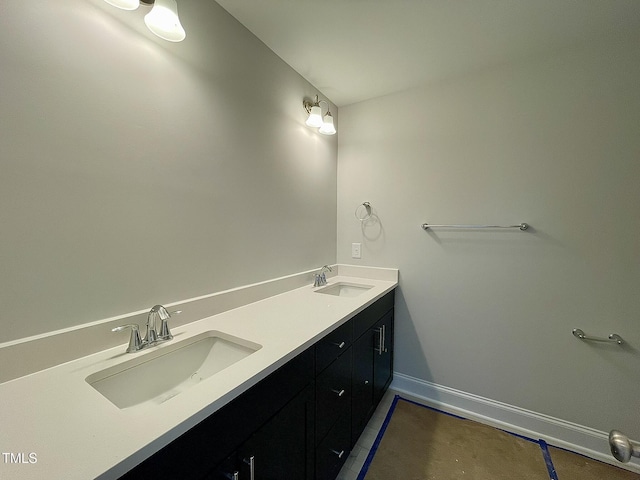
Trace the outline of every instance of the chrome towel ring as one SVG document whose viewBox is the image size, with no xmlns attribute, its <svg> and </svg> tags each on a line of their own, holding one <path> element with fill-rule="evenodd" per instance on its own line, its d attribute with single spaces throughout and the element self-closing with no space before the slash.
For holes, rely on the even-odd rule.
<svg viewBox="0 0 640 480">
<path fill-rule="evenodd" d="M 372 208 L 370 202 L 364 202 L 358 206 L 354 213 L 355 217 L 360 221 L 363 222 L 369 219 L 372 215 Z"/>
</svg>

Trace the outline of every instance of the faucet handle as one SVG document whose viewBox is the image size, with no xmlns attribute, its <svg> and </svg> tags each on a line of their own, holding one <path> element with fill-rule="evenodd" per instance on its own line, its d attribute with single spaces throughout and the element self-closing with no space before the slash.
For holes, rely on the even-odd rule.
<svg viewBox="0 0 640 480">
<path fill-rule="evenodd" d="M 113 332 L 119 332 L 131 327 L 131 334 L 128 347 L 126 351 L 128 353 L 132 353 L 136 352 L 140 350 L 145 346 L 140 336 L 139 330 L 139 326 L 136 324 L 129 324 L 116 327 L 111 330 Z"/>
<path fill-rule="evenodd" d="M 168 319 L 171 317 L 165 317 L 167 318 L 160 317 L 161 319 L 161 325 L 157 335 L 158 341 L 167 341 L 173 339 L 173 336 L 170 331 L 168 324 Z"/>
<path fill-rule="evenodd" d="M 161 321 L 161 324 L 157 336 L 159 341 L 167 341 L 173 339 L 173 335 L 171 333 L 168 325 L 168 321 L 172 314 L 179 314 L 183 312 L 181 310 L 177 310 L 172 312 L 168 312 L 163 306 L 158 311 L 158 315 Z"/>
</svg>

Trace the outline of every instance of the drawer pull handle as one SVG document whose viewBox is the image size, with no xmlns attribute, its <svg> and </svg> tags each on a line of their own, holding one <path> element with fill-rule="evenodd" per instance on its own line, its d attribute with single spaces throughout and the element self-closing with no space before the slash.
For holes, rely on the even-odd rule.
<svg viewBox="0 0 640 480">
<path fill-rule="evenodd" d="M 378 334 L 378 344 L 376 348 L 378 355 L 382 355 L 383 351 L 383 328 L 381 327 L 376 329 L 376 330 Z"/>
<path fill-rule="evenodd" d="M 381 327 L 376 329 L 379 336 L 378 341 L 378 345 L 376 348 L 378 355 L 382 355 L 383 353 L 387 353 L 388 351 L 386 347 L 386 325 L 383 324 Z"/>
<path fill-rule="evenodd" d="M 343 347 L 347 344 L 343 341 L 339 343 L 334 343 L 336 342 L 332 343 L 340 349 L 345 348 Z"/>
<path fill-rule="evenodd" d="M 249 465 L 250 469 L 250 480 L 254 480 L 255 474 L 255 456 L 251 456 L 248 458 L 242 459 L 245 464 Z"/>
<path fill-rule="evenodd" d="M 339 452 L 333 449 L 331 449 L 331 452 L 337 455 L 339 459 L 340 458 L 341 458 L 345 452 L 346 451 L 342 450 Z"/>
<path fill-rule="evenodd" d="M 386 346 L 386 324 L 384 324 L 382 325 L 383 333 L 383 352 L 387 354 L 388 350 Z"/>
<path fill-rule="evenodd" d="M 338 397 L 340 397 L 344 395 L 345 391 L 344 389 L 340 390 L 338 390 L 332 389 L 331 391 L 337 394 Z"/>
</svg>

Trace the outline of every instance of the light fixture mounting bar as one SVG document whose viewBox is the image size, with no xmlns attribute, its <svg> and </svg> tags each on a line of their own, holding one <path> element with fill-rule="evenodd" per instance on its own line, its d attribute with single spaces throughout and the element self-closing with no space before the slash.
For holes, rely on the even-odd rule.
<svg viewBox="0 0 640 480">
<path fill-rule="evenodd" d="M 303 105 L 307 113 L 308 114 L 312 113 L 311 112 L 312 107 L 317 106 L 319 106 L 320 102 L 318 96 L 319 95 L 315 95 L 315 99 L 313 102 L 308 100 L 307 99 L 303 100 Z"/>
</svg>

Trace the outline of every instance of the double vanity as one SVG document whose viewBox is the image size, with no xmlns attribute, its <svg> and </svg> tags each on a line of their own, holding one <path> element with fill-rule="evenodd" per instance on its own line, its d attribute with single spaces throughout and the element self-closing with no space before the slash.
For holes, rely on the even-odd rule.
<svg viewBox="0 0 640 480">
<path fill-rule="evenodd" d="M 0 478 L 123 478 L 258 479 L 263 478 L 334 479 L 390 382 L 392 374 L 393 320 L 394 290 L 397 285 L 397 270 L 339 266 L 337 273 L 319 288 L 308 284 L 171 329 L 174 339 L 134 353 L 127 353 L 125 344 L 0 384 L 1 418 L 3 429 L 3 449 L 37 461 L 0 464 Z"/>
</svg>

